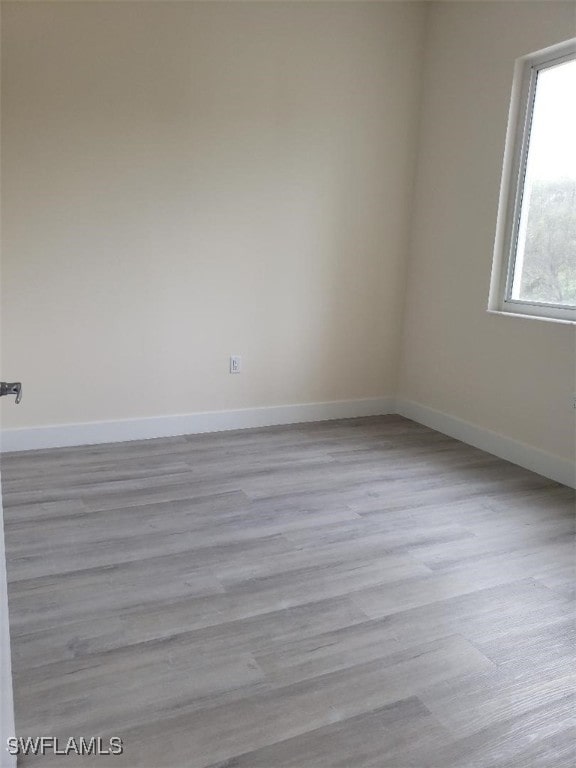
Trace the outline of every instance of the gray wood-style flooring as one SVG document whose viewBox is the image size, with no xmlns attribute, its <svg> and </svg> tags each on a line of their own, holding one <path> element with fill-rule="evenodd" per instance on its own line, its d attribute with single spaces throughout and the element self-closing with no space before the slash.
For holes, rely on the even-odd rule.
<svg viewBox="0 0 576 768">
<path fill-rule="evenodd" d="M 122 737 L 125 754 L 114 757 L 25 757 L 19 765 L 95 765 L 170 768 L 559 768 L 576 764 L 574 660 L 574 491 L 402 418 L 393 416 L 4 455 L 2 460 L 17 731 L 20 736 Z"/>
</svg>

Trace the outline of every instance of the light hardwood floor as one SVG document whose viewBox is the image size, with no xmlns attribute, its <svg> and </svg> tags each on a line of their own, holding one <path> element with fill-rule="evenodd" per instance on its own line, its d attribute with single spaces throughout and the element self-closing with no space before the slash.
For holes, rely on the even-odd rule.
<svg viewBox="0 0 576 768">
<path fill-rule="evenodd" d="M 23 758 L 20 765 L 218 768 L 559 768 L 576 764 L 574 678 L 574 491 L 400 417 L 382 417 L 6 455 L 2 459 L 17 729 L 20 736 L 120 736 L 125 743 L 122 757 Z"/>
</svg>

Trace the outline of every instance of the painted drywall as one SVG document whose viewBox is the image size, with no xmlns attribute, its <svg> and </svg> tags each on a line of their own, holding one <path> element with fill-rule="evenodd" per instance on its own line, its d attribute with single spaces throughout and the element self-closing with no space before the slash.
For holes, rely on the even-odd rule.
<svg viewBox="0 0 576 768">
<path fill-rule="evenodd" d="M 415 3 L 3 3 L 2 164 L 2 377 L 24 382 L 23 404 L 2 403 L 2 428 L 66 424 L 279 405 L 378 398 L 394 395 L 397 376 L 410 194 L 413 184 L 425 8 Z M 243 373 L 228 374 L 228 355 L 242 355 Z"/>
<path fill-rule="evenodd" d="M 574 460 L 575 424 L 572 397 L 575 390 L 575 327 L 538 320 L 487 314 L 487 306 L 500 181 L 514 62 L 516 58 L 576 35 L 576 4 L 565 2 L 449 2 L 432 4 L 428 20 L 418 166 L 413 213 L 400 397 L 485 428 L 567 460 Z"/>
</svg>

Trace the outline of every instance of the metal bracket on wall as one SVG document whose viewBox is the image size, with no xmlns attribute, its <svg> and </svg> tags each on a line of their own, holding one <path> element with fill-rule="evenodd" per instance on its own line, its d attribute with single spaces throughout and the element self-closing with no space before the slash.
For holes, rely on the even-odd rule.
<svg viewBox="0 0 576 768">
<path fill-rule="evenodd" d="M 15 403 L 17 404 L 21 402 L 22 396 L 22 384 L 19 382 L 14 382 L 10 383 L 6 382 L 0 382 L 0 397 L 5 396 L 11 395 L 15 395 Z"/>
</svg>

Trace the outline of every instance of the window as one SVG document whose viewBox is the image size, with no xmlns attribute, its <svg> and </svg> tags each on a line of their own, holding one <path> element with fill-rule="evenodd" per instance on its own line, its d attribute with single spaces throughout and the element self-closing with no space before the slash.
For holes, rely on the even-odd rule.
<svg viewBox="0 0 576 768">
<path fill-rule="evenodd" d="M 519 60 L 516 67 L 506 146 L 495 247 L 495 256 L 489 309 L 518 314 L 576 321 L 576 39 Z"/>
</svg>

